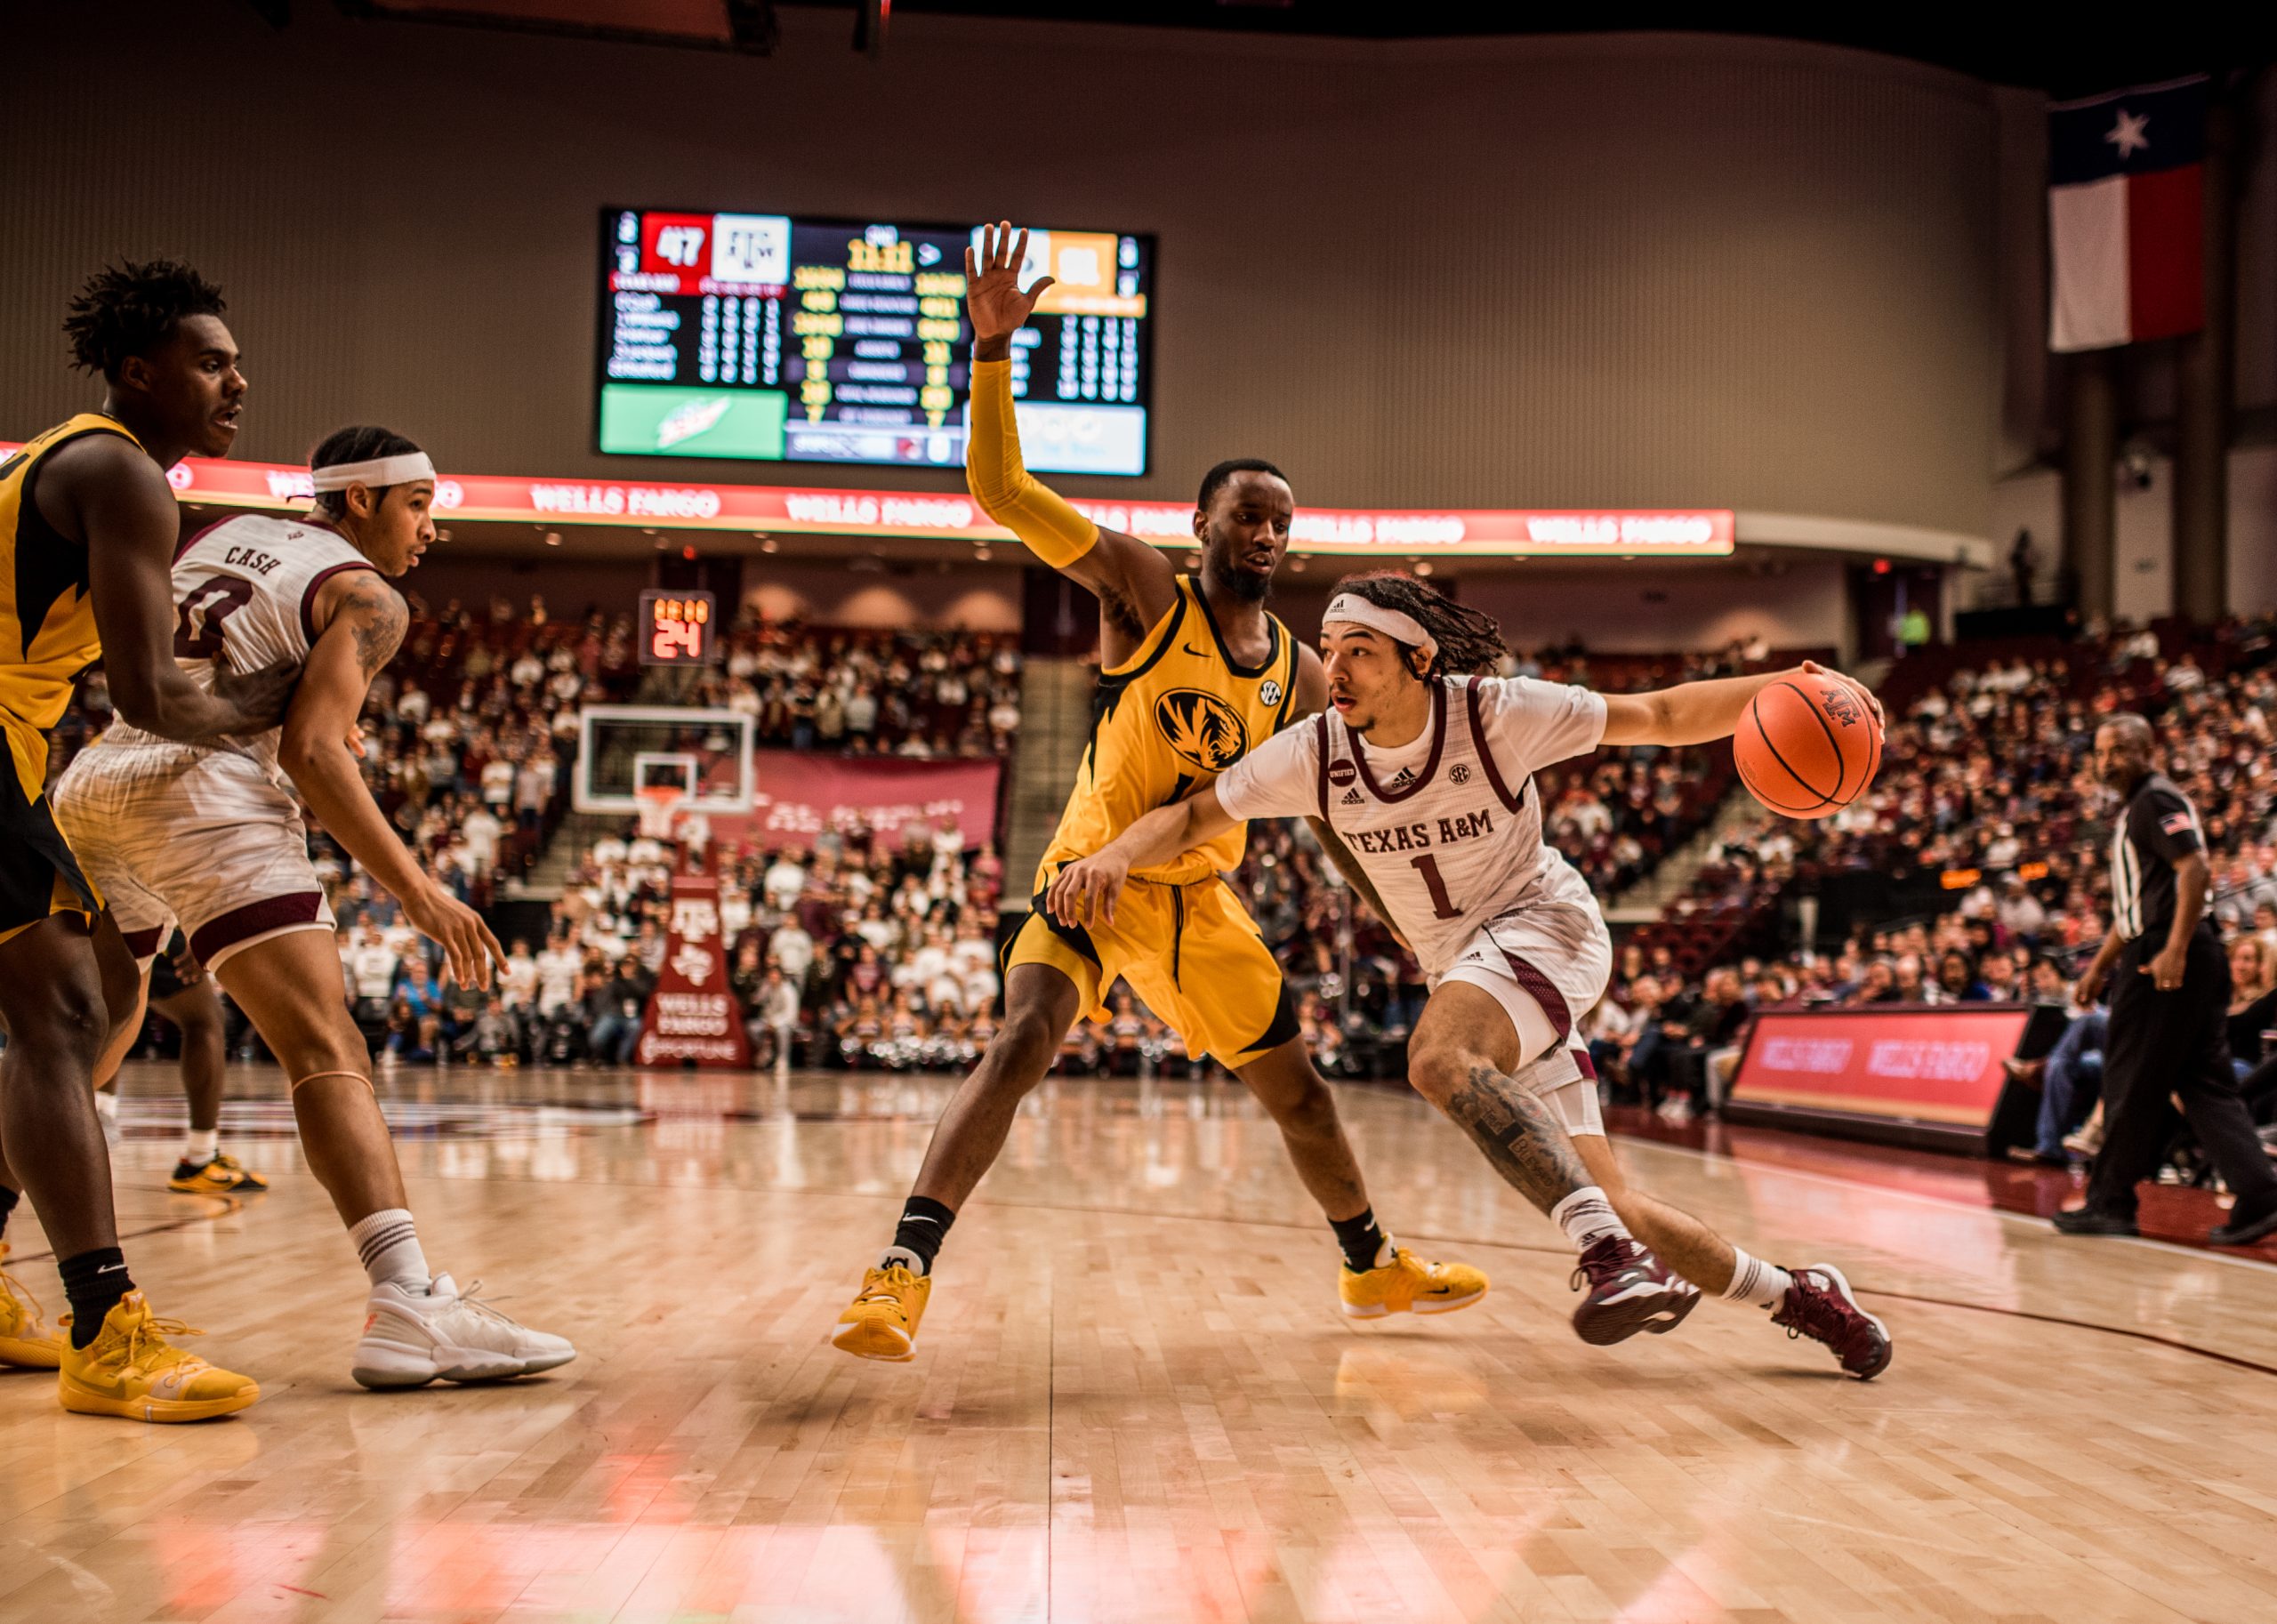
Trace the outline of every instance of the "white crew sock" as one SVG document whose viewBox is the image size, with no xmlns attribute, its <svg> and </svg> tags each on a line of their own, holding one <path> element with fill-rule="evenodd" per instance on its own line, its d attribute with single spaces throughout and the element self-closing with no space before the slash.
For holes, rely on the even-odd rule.
<svg viewBox="0 0 2277 1624">
<path fill-rule="evenodd" d="M 923 1276 L 929 1273 L 929 1267 L 921 1255 L 910 1249 L 898 1246 L 889 1246 L 881 1254 L 876 1266 L 881 1269 L 901 1266 L 915 1275 Z"/>
<path fill-rule="evenodd" d="M 351 1226 L 349 1233 L 373 1286 L 393 1282 L 412 1295 L 425 1295 L 432 1282 L 430 1274 L 416 1235 L 414 1217 L 407 1210 L 393 1209 L 374 1212 Z"/>
<path fill-rule="evenodd" d="M 182 1160 L 192 1167 L 201 1167 L 213 1160 L 218 1151 L 218 1129 L 198 1130 L 192 1129 L 187 1136 Z"/>
<path fill-rule="evenodd" d="M 1549 1216 L 1564 1229 L 1578 1253 L 1608 1237 L 1632 1238 L 1600 1186 L 1583 1186 L 1565 1197 L 1554 1207 Z"/>
<path fill-rule="evenodd" d="M 96 1108 L 100 1116 L 115 1125 L 118 1120 L 119 1100 L 117 1094 L 110 1090 L 96 1090 L 94 1097 Z"/>
<path fill-rule="evenodd" d="M 1734 1264 L 1732 1282 L 1721 1294 L 1725 1299 L 1740 1301 L 1766 1309 L 1777 1307 L 1792 1281 L 1789 1272 L 1734 1247 Z"/>
</svg>

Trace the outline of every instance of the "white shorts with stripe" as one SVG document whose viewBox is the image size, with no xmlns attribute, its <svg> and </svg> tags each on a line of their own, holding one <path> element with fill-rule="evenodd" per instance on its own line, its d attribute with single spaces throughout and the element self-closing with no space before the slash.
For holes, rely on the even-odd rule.
<svg viewBox="0 0 2277 1624">
<path fill-rule="evenodd" d="M 89 876 L 101 890 L 138 962 L 146 967 L 177 923 L 201 964 L 213 969 L 243 948 L 292 931 L 334 928 L 334 917 L 308 854 L 306 829 L 297 802 L 247 756 L 175 744 L 100 743 L 80 752 L 50 796 L 57 819 Z"/>
<path fill-rule="evenodd" d="M 1605 1133 L 1593 1063 L 1575 1032 L 1580 1022 L 1604 994 L 1611 978 L 1613 953 L 1609 933 L 1594 901 L 1560 899 L 1536 901 L 1487 922 L 1431 988 L 1459 981 L 1480 988 L 1500 1002 L 1517 1033 L 1540 1028 L 1540 1016 L 1546 1016 L 1555 1039 L 1539 1052 L 1523 1055 L 1517 1080 L 1557 1104 L 1570 1133 Z"/>
</svg>

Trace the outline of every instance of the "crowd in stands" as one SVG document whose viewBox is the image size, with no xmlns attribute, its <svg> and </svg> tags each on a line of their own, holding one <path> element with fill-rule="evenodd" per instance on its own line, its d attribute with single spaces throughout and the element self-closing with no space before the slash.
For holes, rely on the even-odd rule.
<svg viewBox="0 0 2277 1624">
<path fill-rule="evenodd" d="M 1927 673 L 1898 669 L 1881 695 L 1889 717 L 1884 765 L 1872 789 L 1841 814 L 1812 823 L 1756 815 L 1722 840 L 1687 898 L 1623 950 L 1608 999 L 1588 1017 L 1592 1052 L 1616 1093 L 1679 1113 L 1714 1096 L 1756 1009 L 2011 1001 L 2059 1002 L 2110 922 L 2108 851 L 2118 800 L 2088 770 L 2096 725 L 2121 707 L 2148 712 L 2160 728 L 2158 758 L 2200 812 L 2216 891 L 2209 912 L 2233 951 L 2232 1049 L 2265 1124 L 2277 1113 L 2277 1068 L 2270 1061 L 2277 1002 L 2269 987 L 2277 959 L 2277 766 L 2270 748 L 2277 717 L 2277 621 L 2226 624 L 2209 636 L 2134 629 L 2102 639 L 1967 661 L 1966 649 Z M 1699 953 L 1705 924 L 1724 911 L 1754 912 L 1847 872 L 1935 874 L 1951 888 L 1951 904 L 1923 918 L 1855 934 L 1832 953 Z M 2038 1154 L 2059 1161 L 2092 1108 L 2095 1089 L 2065 1070 L 2073 1054 L 2092 1065 L 2092 1016 L 2031 1076 L 2065 1084 L 2044 1114 Z"/>
<path fill-rule="evenodd" d="M 1623 944 L 1608 994 L 1583 1030 L 1610 1093 L 1678 1113 L 1711 1102 L 1757 1009 L 2063 998 L 2079 956 L 2105 929 L 2110 798 L 2086 770 L 2096 723 L 2123 706 L 2160 719 L 2166 769 L 2201 808 L 2218 891 L 2213 914 L 2241 953 L 2238 1058 L 2259 1064 L 2266 1047 L 2250 1009 L 2277 966 L 2277 789 L 2270 750 L 2277 703 L 2277 628 L 2265 621 L 2197 637 L 2172 630 L 1908 660 L 1883 686 L 1889 722 L 1883 769 L 1871 791 L 1835 817 L 1804 823 L 1761 814 L 1728 827 L 1684 898 Z M 995 1029 L 995 916 L 1008 880 L 998 854 L 914 825 L 898 840 L 824 834 L 816 848 L 718 853 L 730 969 L 759 1064 L 952 1070 L 968 1065 Z M 470 901 L 489 901 L 495 878 L 527 866 L 566 804 L 580 703 L 632 697 L 639 675 L 627 621 L 593 614 L 566 623 L 502 602 L 422 612 L 366 707 L 366 773 L 398 827 Z M 433 953 L 336 853 L 327 853 L 350 993 L 375 1050 L 398 1063 L 619 1064 L 630 1059 L 662 956 L 672 849 L 626 830 L 585 852 L 543 939 L 515 942 L 501 984 L 486 995 L 440 984 Z M 688 698 L 747 712 L 762 744 L 862 753 L 1002 753 L 1018 730 L 1018 655 L 1008 639 L 744 624 L 732 633 L 724 666 Z M 1425 993 L 1416 965 L 1343 887 L 1299 824 L 1257 825 L 1235 883 L 1287 969 L 1303 1030 L 1331 1074 L 1396 1076 Z M 1727 752 L 1603 751 L 1541 776 L 1548 836 L 1609 897 L 1705 826 L 1733 784 Z M 1781 951 L 1793 897 L 1858 872 L 1948 875 L 1952 903 L 1811 953 Z M 1510 655 L 1504 671 L 1622 692 L 1789 663 L 1793 655 L 1739 644 L 1707 655 L 1649 658 L 1557 648 Z M 1104 1021 L 1078 1023 L 1061 1057 L 1068 1072 L 1120 1074 L 1196 1065 L 1163 1025 L 1118 985 Z M 106 713 L 98 675 L 60 741 L 68 748 Z"/>
<path fill-rule="evenodd" d="M 700 684 L 692 703 L 729 708 L 752 716 L 759 745 L 807 751 L 929 757 L 1008 754 L 1020 722 L 1020 657 L 1015 638 L 968 632 L 921 636 L 893 631 L 825 630 L 753 622 L 736 627 L 729 637 L 723 671 Z"/>
</svg>

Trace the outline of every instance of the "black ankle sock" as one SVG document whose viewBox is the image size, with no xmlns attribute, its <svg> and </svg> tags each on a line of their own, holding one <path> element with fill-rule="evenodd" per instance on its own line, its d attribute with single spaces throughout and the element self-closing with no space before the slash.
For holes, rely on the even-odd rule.
<svg viewBox="0 0 2277 1624">
<path fill-rule="evenodd" d="M 84 1348 L 99 1335 L 106 1314 L 134 1288 L 120 1248 L 96 1249 L 60 1261 L 59 1267 L 72 1314 L 71 1339 L 74 1348 Z"/>
<path fill-rule="evenodd" d="M 1364 1272 L 1375 1267 L 1387 1237 L 1369 1208 L 1356 1217 L 1344 1220 L 1331 1220 L 1331 1226 L 1343 1253 L 1347 1266 L 1356 1272 Z"/>
<path fill-rule="evenodd" d="M 923 1261 L 924 1272 L 929 1274 L 943 1239 L 954 1220 L 955 1213 L 941 1203 L 921 1196 L 909 1197 L 897 1228 L 893 1245 L 916 1254 Z"/>
<path fill-rule="evenodd" d="M 20 1199 L 20 1193 L 4 1186 L 0 1186 L 0 1236 L 4 1236 L 8 1219 Z"/>
</svg>

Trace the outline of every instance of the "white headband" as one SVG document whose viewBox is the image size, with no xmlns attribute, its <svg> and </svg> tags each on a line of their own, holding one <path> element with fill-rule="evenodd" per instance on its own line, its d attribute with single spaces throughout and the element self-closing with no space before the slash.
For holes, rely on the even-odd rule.
<svg viewBox="0 0 2277 1624">
<path fill-rule="evenodd" d="M 1425 654 L 1427 663 L 1435 657 L 1439 645 L 1412 615 L 1380 606 L 1351 592 L 1340 593 L 1332 601 L 1323 617 L 1324 625 L 1340 622 L 1356 624 L 1404 643 L 1419 647 Z"/>
<path fill-rule="evenodd" d="M 317 492 L 342 491 L 357 482 L 375 488 L 435 478 L 435 468 L 425 452 L 414 452 L 350 463 L 332 465 L 311 470 L 311 488 Z"/>
</svg>

